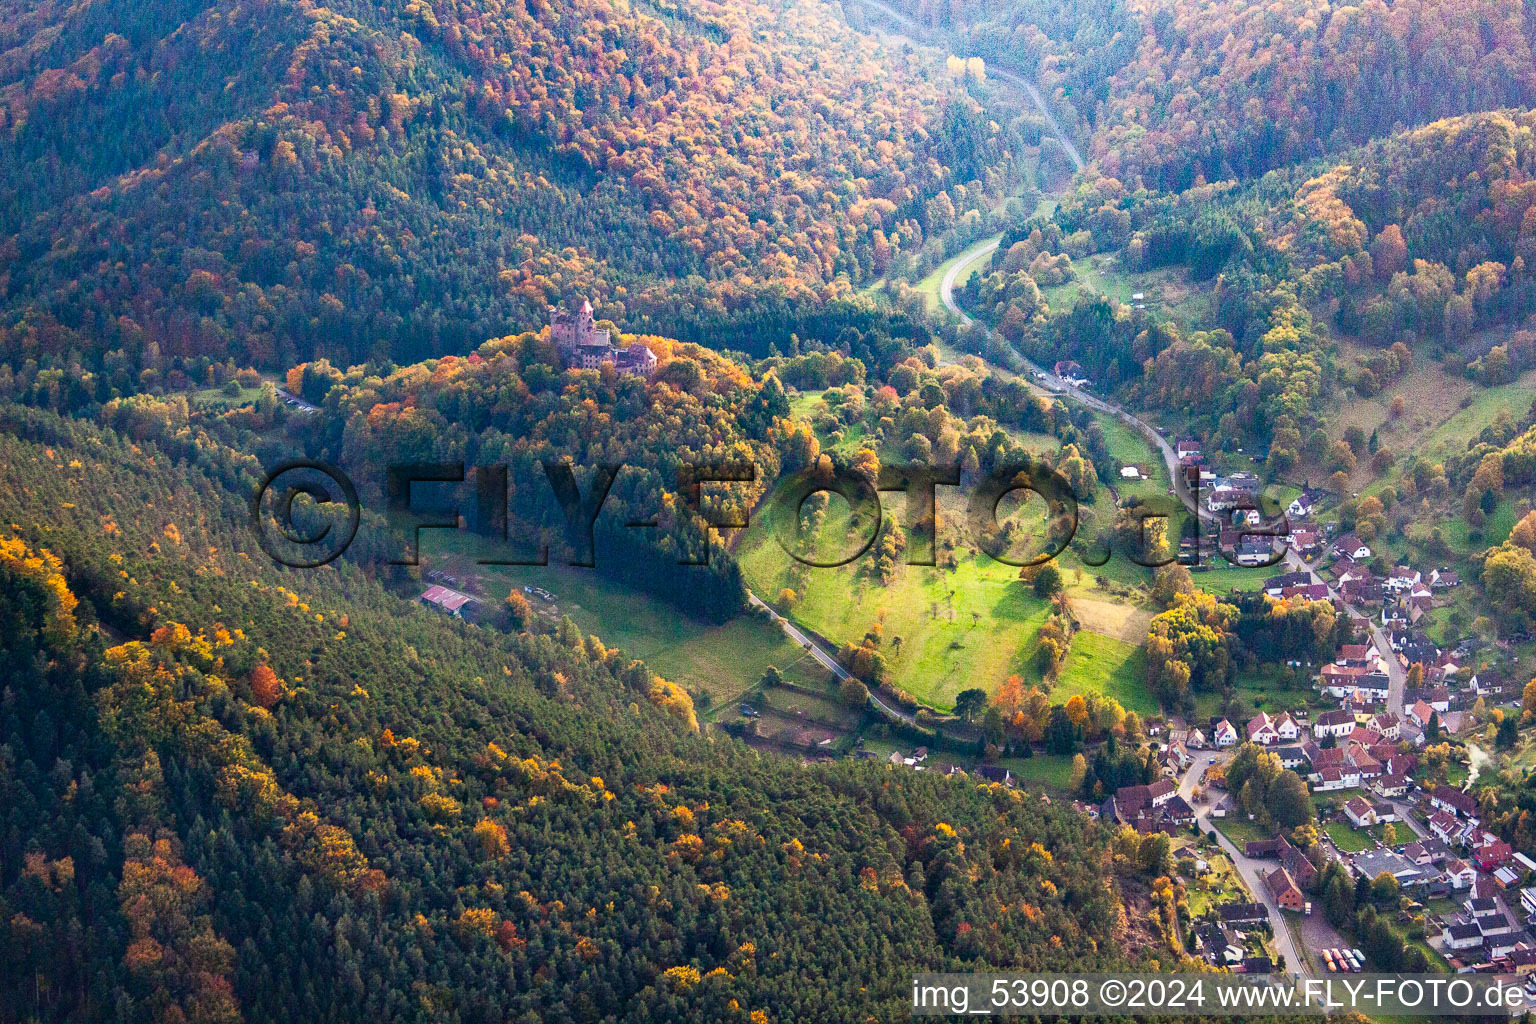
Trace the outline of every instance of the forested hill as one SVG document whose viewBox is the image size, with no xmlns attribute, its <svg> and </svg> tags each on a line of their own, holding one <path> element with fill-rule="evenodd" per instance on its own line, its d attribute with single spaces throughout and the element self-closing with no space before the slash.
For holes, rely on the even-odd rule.
<svg viewBox="0 0 1536 1024">
<path fill-rule="evenodd" d="M 631 4 L 596 1 L 479 3 L 106 0 L 94 4 L 0 2 L 0 361 L 83 358 L 89 368 L 164 373 L 161 360 L 192 354 L 274 369 L 324 355 L 344 366 L 383 356 L 402 362 L 471 349 L 485 339 L 542 322 L 550 305 L 590 295 L 603 317 L 680 337 L 767 354 L 752 325 L 784 323 L 789 303 L 811 312 L 946 227 L 1008 169 L 1012 143 L 956 80 L 921 55 L 899 56 L 845 26 L 834 8 L 813 0 Z"/>
<path fill-rule="evenodd" d="M 84 423 L 8 406 L 0 410 L 0 521 L 28 523 L 45 507 L 50 523 L 0 533 L 0 655 L 10 667 L 0 699 L 0 1019 L 162 1021 L 804 1021 L 898 1019 L 915 969 L 1105 969 L 1133 957 L 1148 909 L 1114 880 L 1138 872 L 1136 842 L 1121 850 L 1088 818 L 1007 789 L 853 761 L 809 768 L 697 736 L 687 695 L 568 623 L 514 636 L 446 620 L 393 596 L 352 568 L 284 573 L 255 550 L 242 492 L 244 458 L 208 442 L 188 461 Z"/>
<path fill-rule="evenodd" d="M 1106 109 L 1099 111 L 1092 153 L 1108 174 L 1165 189 L 1183 189 L 1199 181 L 1253 176 L 1273 168 L 1348 147 L 1405 127 L 1467 112 L 1536 103 L 1536 64 L 1531 56 L 1536 23 L 1530 4 L 1499 0 L 1448 3 L 1420 0 L 1370 0 L 1357 4 L 1302 0 L 1257 5 L 1244 0 L 1153 0 L 1145 5 L 1147 27 L 1135 57 L 1105 83 Z"/>
<path fill-rule="evenodd" d="M 1102 172 L 1133 186 L 1179 191 L 1201 182 L 1250 177 L 1440 118 L 1503 106 L 1536 104 L 1536 6 L 1516 0 L 1471 0 L 1462 4 L 1424 0 L 1368 0 L 1357 4 L 1328 0 L 1142 0 L 1133 3 L 1024 0 L 892 0 L 891 6 L 954 40 L 956 47 L 1036 80 Z"/>
</svg>

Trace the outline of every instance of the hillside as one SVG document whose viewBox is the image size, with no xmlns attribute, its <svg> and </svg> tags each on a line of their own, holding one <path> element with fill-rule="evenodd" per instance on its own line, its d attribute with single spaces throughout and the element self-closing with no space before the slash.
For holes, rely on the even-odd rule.
<svg viewBox="0 0 1536 1024">
<path fill-rule="evenodd" d="M 1373 2 L 1351 5 L 1305 0 L 1259 5 L 1237 0 L 1149 0 L 1138 8 L 1146 25 L 1134 58 L 1108 77 L 1091 153 L 1109 176 L 1179 191 L 1200 181 L 1244 177 L 1356 145 L 1405 127 L 1471 111 L 1536 102 L 1536 66 L 1531 55 L 1536 26 L 1528 6 L 1507 0 L 1475 0 L 1469 3 Z"/>
<path fill-rule="evenodd" d="M 1409 972 L 1514 963 L 1515 938 L 1489 920 L 1480 948 L 1450 946 L 1467 883 L 1517 904 L 1514 853 L 1536 851 L 1536 401 L 1536 0 L 0 0 L 0 1024 L 223 1024 L 377 1020 L 445 1024 L 865 1024 L 909 1017 L 921 972 Z M 1445 846 L 1398 868 L 1398 839 L 1428 834 L 1437 796 Z"/>
<path fill-rule="evenodd" d="M 900 61 L 814 0 L 692 5 L 532 4 L 197 3 L 4 4 L 9 46 L 0 61 L 0 360 L 78 354 L 122 392 L 185 369 L 171 360 L 192 356 L 276 370 L 322 355 L 347 364 L 374 358 L 405 362 L 457 351 L 543 319 L 548 306 L 590 295 L 604 317 L 762 355 L 794 331 L 814 337 L 818 309 L 997 190 L 1015 147 L 955 78 L 920 54 Z"/>
<path fill-rule="evenodd" d="M 1110 967 L 1128 955 L 1105 835 L 1085 819 L 1008 790 L 852 762 L 807 768 L 695 735 L 690 705 L 638 663 L 563 624 L 513 636 L 452 623 L 400 600 L 352 568 L 292 574 L 269 566 L 244 527 L 244 496 L 220 482 L 232 467 L 214 444 L 189 464 L 97 428 L 6 408 L 0 444 L 0 514 L 8 523 L 46 506 L 52 523 L 0 539 L 0 653 L 15 666 L 0 710 L 3 878 L 0 991 L 28 994 L 24 1012 L 34 1020 L 102 1019 L 113 1006 L 127 1019 L 307 1021 L 319 1017 L 445 1020 L 746 1019 L 760 1009 L 787 1021 L 902 1013 L 913 963 L 964 970 Z"/>
</svg>

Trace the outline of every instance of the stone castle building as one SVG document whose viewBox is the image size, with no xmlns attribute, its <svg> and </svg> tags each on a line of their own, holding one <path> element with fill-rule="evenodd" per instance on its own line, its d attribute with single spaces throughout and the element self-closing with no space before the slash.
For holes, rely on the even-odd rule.
<svg viewBox="0 0 1536 1024">
<path fill-rule="evenodd" d="M 588 299 L 577 314 L 562 309 L 554 311 L 550 324 L 551 335 L 567 368 L 596 369 L 605 363 L 613 363 L 619 372 L 647 377 L 656 370 L 657 358 L 649 348 L 640 344 L 633 344 L 625 348 L 616 347 L 611 340 L 610 331 L 596 327 L 591 303 Z"/>
</svg>

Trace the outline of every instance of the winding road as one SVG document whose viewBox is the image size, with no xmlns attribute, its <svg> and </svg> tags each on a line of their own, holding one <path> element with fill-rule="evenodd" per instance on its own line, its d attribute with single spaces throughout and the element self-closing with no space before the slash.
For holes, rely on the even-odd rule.
<svg viewBox="0 0 1536 1024">
<path fill-rule="evenodd" d="M 1102 399 L 1037 365 L 1020 353 L 1017 353 L 1032 384 L 1049 395 L 1065 395 L 1098 412 L 1115 417 L 1139 433 L 1160 452 L 1178 497 L 1190 511 L 1209 521 L 1215 521 L 1215 514 L 1201 510 L 1179 471 L 1177 453 L 1170 443 L 1154 426 L 1115 403 Z M 954 289 L 960 274 L 973 264 L 995 252 L 999 245 L 999 239 L 991 239 L 977 244 L 965 251 L 946 273 L 940 284 L 940 299 L 945 308 L 966 326 L 976 322 L 959 307 L 954 298 Z"/>
<path fill-rule="evenodd" d="M 1120 406 L 1090 393 L 1019 355 L 1032 385 L 1050 394 L 1067 396 L 1098 412 L 1113 416 L 1137 431 L 1161 453 L 1177 496 L 1190 511 L 1206 522 L 1215 523 L 1218 516 L 1201 508 L 1184 480 L 1175 449 L 1157 428 Z M 1312 972 L 1308 961 L 1298 948 L 1291 928 L 1263 882 L 1263 872 L 1270 866 L 1246 857 L 1226 836 L 1212 826 L 1208 829 L 1229 856 L 1255 899 L 1267 907 L 1273 928 L 1275 949 L 1285 958 L 1285 968 L 1303 976 Z M 1369 622 L 1372 639 L 1386 662 L 1390 679 L 1388 711 L 1402 716 L 1407 674 L 1392 650 L 1386 632 L 1367 615 L 1346 604 L 1333 586 L 1328 586 L 1328 598 Z M 939 298 L 946 309 L 967 327 L 975 321 L 955 303 L 954 290 L 959 276 L 975 263 L 992 255 L 1000 245 L 1000 238 L 980 242 L 963 252 L 942 278 Z M 1049 125 L 1053 135 L 1080 172 L 1086 167 L 1082 156 L 1056 120 L 1035 84 L 1012 72 L 989 66 L 986 73 L 1023 89 Z M 921 38 L 930 34 L 919 23 L 878 0 L 861 0 L 866 6 L 875 8 L 911 35 Z M 769 609 L 789 633 L 842 679 L 848 674 L 799 631 Z M 1194 806 L 1192 792 L 1205 765 L 1198 760 L 1180 781 L 1180 793 Z M 1284 561 L 1294 570 L 1307 572 L 1315 582 L 1323 583 L 1314 568 L 1289 548 Z M 872 694 L 872 699 L 890 713 L 907 718 Z M 1205 803 L 1197 812 L 1197 818 L 1209 819 L 1211 807 Z M 752 596 L 754 604 L 763 604 Z"/>
<path fill-rule="evenodd" d="M 986 65 L 986 74 L 1023 89 L 1049 126 L 1052 136 L 1067 154 L 1077 171 L 1082 171 L 1086 165 L 1084 158 L 1058 122 L 1035 83 L 1017 74 L 991 65 Z M 876 9 L 914 38 L 924 39 L 934 34 L 912 18 L 877 0 L 859 0 L 868 7 Z"/>
<path fill-rule="evenodd" d="M 1174 447 L 1154 426 L 1118 405 L 1091 394 L 1035 364 L 1020 354 L 1020 358 L 1028 373 L 1048 393 L 1068 396 L 1093 410 L 1113 416 L 1139 432 L 1160 451 L 1178 496 L 1185 506 L 1207 523 L 1215 524 L 1218 518 L 1208 510 L 1200 508 L 1183 478 Z M 1373 617 L 1346 603 L 1335 588 L 1328 584 L 1328 598 L 1368 622 L 1371 636 L 1388 669 L 1389 683 L 1387 710 L 1401 717 L 1404 713 L 1406 672 L 1400 661 L 1393 653 L 1388 635 Z M 965 251 L 943 277 L 940 288 L 940 298 L 943 305 L 966 326 L 976 322 L 955 303 L 954 288 L 958 277 L 971 265 L 995 252 L 1000 242 L 995 239 L 978 244 Z M 1288 547 L 1285 558 L 1287 568 L 1308 573 L 1314 583 L 1325 583 L 1313 567 L 1296 552 Z"/>
</svg>

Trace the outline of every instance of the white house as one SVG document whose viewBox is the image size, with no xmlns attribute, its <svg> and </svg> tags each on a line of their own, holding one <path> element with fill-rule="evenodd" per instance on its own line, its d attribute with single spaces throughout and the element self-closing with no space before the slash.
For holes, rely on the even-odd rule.
<svg viewBox="0 0 1536 1024">
<path fill-rule="evenodd" d="M 1341 737 L 1347 735 L 1353 731 L 1356 723 L 1354 715 L 1350 712 L 1341 710 L 1332 710 L 1321 713 L 1312 727 L 1313 734 L 1318 738 L 1323 738 L 1329 736 Z"/>
<path fill-rule="evenodd" d="M 1371 558 L 1372 552 L 1369 546 L 1360 541 L 1354 534 L 1350 533 L 1341 537 L 1335 542 L 1334 549 L 1337 553 L 1356 562 L 1364 561 Z"/>
<path fill-rule="evenodd" d="M 1213 728 L 1212 741 L 1217 748 L 1224 748 L 1236 745 L 1239 739 L 1237 730 L 1228 720 L 1222 719 Z"/>
<path fill-rule="evenodd" d="M 1511 929 L 1510 931 L 1485 935 L 1487 948 L 1490 958 L 1497 959 L 1508 955 L 1518 947 L 1521 941 L 1518 931 Z"/>
<path fill-rule="evenodd" d="M 1528 918 L 1536 914 L 1536 887 L 1521 890 L 1520 906 L 1522 910 Z"/>
<path fill-rule="evenodd" d="M 1248 741 L 1262 745 L 1269 746 L 1277 744 L 1280 738 L 1269 716 L 1262 712 L 1257 716 L 1249 721 L 1246 728 Z"/>
<path fill-rule="evenodd" d="M 1313 514 L 1316 507 L 1316 496 L 1314 492 L 1305 490 L 1289 504 L 1286 511 L 1288 517 L 1305 518 Z"/>
<path fill-rule="evenodd" d="M 1395 741 L 1401 738 L 1401 722 L 1396 714 L 1388 712 L 1381 712 L 1371 717 L 1368 723 L 1369 728 L 1377 732 L 1385 739 Z"/>
<path fill-rule="evenodd" d="M 1348 800 L 1344 806 L 1344 812 L 1354 828 L 1364 828 L 1377 824 L 1379 820 L 1375 810 L 1370 803 L 1361 797 L 1357 796 Z"/>
<path fill-rule="evenodd" d="M 1483 941 L 1483 935 L 1476 923 L 1467 922 L 1444 925 L 1442 932 L 1442 938 L 1446 947 L 1453 950 L 1460 950 L 1469 949 L 1481 945 Z"/>
<path fill-rule="evenodd" d="M 1475 867 L 1471 864 L 1458 858 L 1451 858 L 1445 864 L 1445 873 L 1449 882 L 1455 889 L 1459 890 L 1471 888 L 1476 883 L 1477 875 Z"/>
<path fill-rule="evenodd" d="M 1480 813 L 1476 800 L 1469 794 L 1449 785 L 1436 786 L 1430 798 L 1430 804 L 1439 810 L 1467 818 L 1475 826 L 1480 824 Z"/>
<path fill-rule="evenodd" d="M 1448 813 L 1441 811 L 1431 816 L 1428 825 L 1432 833 L 1438 837 L 1441 841 L 1453 846 L 1459 844 L 1473 827 L 1470 823 L 1464 823 Z"/>
<path fill-rule="evenodd" d="M 1322 792 L 1360 788 L 1360 775 L 1358 769 L 1347 762 L 1337 767 L 1324 768 L 1317 773 L 1318 779 L 1314 786 L 1315 791 Z"/>
</svg>

